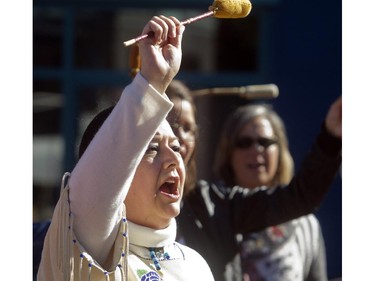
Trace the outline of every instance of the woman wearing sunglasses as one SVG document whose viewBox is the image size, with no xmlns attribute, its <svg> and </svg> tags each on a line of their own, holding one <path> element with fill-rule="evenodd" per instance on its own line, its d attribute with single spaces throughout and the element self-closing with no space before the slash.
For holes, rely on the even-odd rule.
<svg viewBox="0 0 375 281">
<path fill-rule="evenodd" d="M 180 214 L 177 218 L 177 240 L 198 251 L 207 261 L 214 275 L 216 281 L 243 281 L 237 237 L 237 233 L 246 233 L 259 231 L 267 227 L 279 224 L 312 212 L 318 207 L 329 189 L 341 163 L 341 98 L 337 99 L 328 111 L 322 130 L 300 168 L 293 181 L 289 184 L 292 168 L 286 173 L 279 169 L 287 164 L 278 165 L 278 171 L 283 174 L 283 179 L 272 194 L 261 188 L 255 190 L 239 187 L 237 181 L 230 172 L 230 180 L 223 185 L 219 185 L 202 180 L 197 180 L 196 147 L 198 143 L 198 126 L 196 120 L 196 110 L 190 90 L 185 84 L 175 79 L 169 86 L 166 93 L 174 105 L 167 118 L 175 134 L 179 139 L 181 146 L 181 154 L 185 164 L 187 174 Z M 249 147 L 254 146 L 259 150 L 279 148 L 280 159 L 285 158 L 282 154 L 288 153 L 286 143 L 276 131 L 269 131 L 273 134 L 255 136 L 251 135 L 241 135 L 241 139 L 237 138 L 239 130 L 246 124 L 247 120 L 241 123 L 229 126 L 233 129 L 237 128 L 233 135 L 223 139 L 228 141 L 228 152 L 220 146 L 219 153 L 225 159 L 224 163 L 228 165 L 224 169 L 222 176 L 228 171 L 232 171 L 230 157 L 234 149 L 245 150 Z M 289 183 L 284 189 L 280 186 Z M 264 173 L 262 177 L 268 175 Z M 256 177 L 254 172 L 252 176 Z"/>
<path fill-rule="evenodd" d="M 216 157 L 215 172 L 226 186 L 240 186 L 253 191 L 261 189 L 270 191 L 280 186 L 286 186 L 292 179 L 294 167 L 294 163 L 288 148 L 288 142 L 284 124 L 281 118 L 269 105 L 253 104 L 240 107 L 229 117 L 223 129 Z M 300 281 L 307 280 L 322 281 L 327 280 L 326 261 L 324 242 L 319 223 L 315 215 L 311 214 L 278 225 L 269 227 L 259 232 L 246 233 L 239 237 L 242 268 L 244 280 L 291 281 Z M 283 212 L 286 207 L 280 207 L 279 212 Z"/>
</svg>

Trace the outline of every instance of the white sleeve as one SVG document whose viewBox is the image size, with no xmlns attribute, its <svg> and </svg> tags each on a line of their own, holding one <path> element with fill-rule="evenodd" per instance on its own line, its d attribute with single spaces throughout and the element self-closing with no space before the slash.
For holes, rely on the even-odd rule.
<svg viewBox="0 0 375 281">
<path fill-rule="evenodd" d="M 101 263 L 105 261 L 114 242 L 122 212 L 123 204 L 136 169 L 149 143 L 160 124 L 166 117 L 173 105 L 166 96 L 158 93 L 139 73 L 130 85 L 125 88 L 119 101 L 90 144 L 72 172 L 69 182 L 71 211 L 74 218 L 74 233 L 80 242 L 97 262 Z"/>
</svg>

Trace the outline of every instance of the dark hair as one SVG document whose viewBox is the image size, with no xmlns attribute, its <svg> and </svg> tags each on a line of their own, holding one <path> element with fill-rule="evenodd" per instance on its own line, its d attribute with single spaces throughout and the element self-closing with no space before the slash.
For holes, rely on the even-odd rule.
<svg viewBox="0 0 375 281">
<path fill-rule="evenodd" d="M 193 99 L 190 90 L 182 81 L 178 80 L 173 80 L 168 87 L 166 91 L 167 96 L 171 99 L 176 97 L 182 99 L 180 100 L 185 100 L 194 105 Z M 194 106 L 192 107 L 195 108 Z"/>
<path fill-rule="evenodd" d="M 114 106 L 111 106 L 101 111 L 94 117 L 85 130 L 81 140 L 79 148 L 78 157 L 81 158 L 83 154 L 100 128 L 104 122 L 113 110 Z"/>
<path fill-rule="evenodd" d="M 114 107 L 114 105 L 99 112 L 91 121 L 84 132 L 80 143 L 79 148 L 78 157 L 81 158 L 83 154 L 100 128 L 103 124 L 112 111 Z M 185 100 L 189 102 L 192 106 L 195 114 L 196 110 L 194 105 L 193 98 L 188 87 L 182 82 L 178 80 L 173 80 L 167 88 L 166 93 L 169 99 L 177 98 L 181 100 Z M 195 154 L 196 149 L 194 149 L 191 158 L 186 166 L 186 172 L 185 191 L 184 195 L 187 195 L 189 191 L 195 188 L 197 178 Z M 178 122 L 178 116 L 174 116 L 174 120 L 168 120 L 173 129 L 173 122 Z"/>
</svg>

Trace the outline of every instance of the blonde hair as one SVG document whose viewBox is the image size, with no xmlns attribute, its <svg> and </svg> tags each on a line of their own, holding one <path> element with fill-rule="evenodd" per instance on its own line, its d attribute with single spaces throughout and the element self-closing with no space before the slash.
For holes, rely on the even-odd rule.
<svg viewBox="0 0 375 281">
<path fill-rule="evenodd" d="M 284 123 L 278 114 L 273 110 L 271 105 L 265 104 L 252 104 L 238 107 L 227 119 L 222 130 L 216 153 L 214 165 L 214 172 L 217 178 L 223 181 L 228 185 L 236 185 L 233 168 L 230 161 L 238 135 L 243 127 L 254 118 L 259 117 L 264 117 L 270 122 L 278 142 L 279 152 L 279 161 L 277 171 L 272 181 L 272 186 L 283 185 L 289 184 L 292 178 L 294 171 L 294 162 L 289 150 L 287 137 Z"/>
</svg>

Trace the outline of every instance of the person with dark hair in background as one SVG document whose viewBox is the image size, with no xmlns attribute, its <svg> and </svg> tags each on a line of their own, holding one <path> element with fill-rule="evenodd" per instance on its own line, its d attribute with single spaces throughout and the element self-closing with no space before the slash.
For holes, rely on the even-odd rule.
<svg viewBox="0 0 375 281">
<path fill-rule="evenodd" d="M 116 105 L 98 116 L 88 128 L 87 136 L 90 140 L 71 174 L 67 172 L 63 177 L 60 198 L 56 206 L 51 223 L 46 236 L 38 273 L 38 281 L 80 280 L 214 280 L 210 269 L 205 260 L 196 251 L 175 241 L 176 233 L 175 217 L 179 214 L 185 179 L 185 167 L 180 152 L 180 144 L 165 118 L 173 105 L 165 94 L 165 90 L 180 68 L 181 58 L 181 44 L 184 27 L 175 17 L 155 16 L 144 27 L 142 34 L 154 33 L 151 37 L 139 42 L 140 50 L 143 59 L 141 71 L 125 89 Z"/>
<path fill-rule="evenodd" d="M 253 191 L 260 189 L 271 191 L 278 186 L 285 186 L 291 181 L 294 171 L 294 163 L 288 147 L 288 140 L 284 123 L 280 117 L 269 104 L 249 104 L 238 108 L 228 116 L 222 131 L 214 163 L 214 169 L 216 176 L 224 186 L 234 186 L 238 185 Z M 281 224 L 269 227 L 259 232 L 247 233 L 241 237 L 240 248 L 242 269 L 244 276 L 244 280 L 258 281 L 262 280 L 273 281 L 327 281 L 325 246 L 319 223 L 315 215 L 311 214 Z"/>
<path fill-rule="evenodd" d="M 181 153 L 185 163 L 187 174 L 184 197 L 182 201 L 181 214 L 177 217 L 178 231 L 177 239 L 183 243 L 197 250 L 207 261 L 217 281 L 224 280 L 243 280 L 240 258 L 240 251 L 237 240 L 237 234 L 245 234 L 260 231 L 268 227 L 283 223 L 314 212 L 321 202 L 329 189 L 341 165 L 341 97 L 336 101 L 329 110 L 320 133 L 292 181 L 286 185 L 289 176 L 283 175 L 284 180 L 274 188 L 272 194 L 267 190 L 260 188 L 252 190 L 237 185 L 233 182 L 227 186 L 208 182 L 204 180 L 197 180 L 196 173 L 195 151 L 198 133 L 198 128 L 195 115 L 196 111 L 190 90 L 183 82 L 174 80 L 165 92 L 175 105 L 167 118 L 181 144 Z"/>
</svg>

